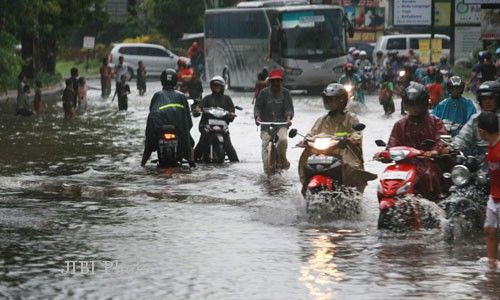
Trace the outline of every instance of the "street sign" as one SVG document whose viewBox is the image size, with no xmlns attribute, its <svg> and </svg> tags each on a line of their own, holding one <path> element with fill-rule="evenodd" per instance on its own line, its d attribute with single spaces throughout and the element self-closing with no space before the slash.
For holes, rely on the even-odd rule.
<svg viewBox="0 0 500 300">
<path fill-rule="evenodd" d="M 481 6 L 476 4 L 464 4 L 464 0 L 456 1 L 455 8 L 455 24 L 460 25 L 471 25 L 480 24 L 481 20 L 480 15 Z"/>
<path fill-rule="evenodd" d="M 394 0 L 394 25 L 431 25 L 431 0 Z"/>
<path fill-rule="evenodd" d="M 91 36 L 84 36 L 83 43 L 83 48 L 86 49 L 94 49 L 95 45 L 95 37 Z"/>
</svg>

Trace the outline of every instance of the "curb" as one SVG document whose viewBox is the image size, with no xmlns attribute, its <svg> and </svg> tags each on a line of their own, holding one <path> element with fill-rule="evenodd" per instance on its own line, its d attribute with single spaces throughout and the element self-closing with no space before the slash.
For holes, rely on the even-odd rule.
<svg viewBox="0 0 500 300">
<path fill-rule="evenodd" d="M 62 81 L 58 83 L 50 86 L 44 87 L 42 89 L 42 96 L 45 98 L 56 98 L 61 95 L 61 94 L 64 89 L 64 82 Z M 8 93 L 1 93 L 0 96 L 0 103 L 11 102 L 16 103 L 17 95 L 17 90 L 10 90 L 6 92 Z M 30 98 L 34 98 L 34 89 L 32 89 L 30 94 Z"/>
</svg>

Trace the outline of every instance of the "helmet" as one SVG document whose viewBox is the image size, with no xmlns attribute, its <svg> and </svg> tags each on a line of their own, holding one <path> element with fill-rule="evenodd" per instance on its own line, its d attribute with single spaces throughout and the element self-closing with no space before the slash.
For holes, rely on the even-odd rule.
<svg viewBox="0 0 500 300">
<path fill-rule="evenodd" d="M 348 98 L 348 93 L 342 84 L 336 83 L 331 83 L 322 91 L 323 102 L 325 109 L 329 111 L 335 110 L 339 110 L 343 111 L 347 104 Z M 336 107 L 335 103 L 339 103 Z"/>
<path fill-rule="evenodd" d="M 174 87 L 177 83 L 177 74 L 175 70 L 170 68 L 165 70 L 161 73 L 160 79 L 163 86 L 167 86 Z"/>
<path fill-rule="evenodd" d="M 487 60 L 491 60 L 492 56 L 488 51 L 480 51 L 478 54 L 478 60 L 481 61 Z"/>
<path fill-rule="evenodd" d="M 481 84 L 477 92 L 477 99 L 480 105 L 481 105 L 481 103 L 482 97 L 487 96 L 496 96 L 497 108 L 498 110 L 500 103 L 500 82 L 496 81 L 486 81 Z"/>
<path fill-rule="evenodd" d="M 460 87 L 461 91 L 462 94 L 463 92 L 465 87 L 465 83 L 463 82 L 459 76 L 451 76 L 447 81 L 447 87 L 448 91 L 455 87 Z"/>
<path fill-rule="evenodd" d="M 366 56 L 367 54 L 367 52 L 363 50 L 359 52 L 359 55 L 362 56 Z"/>
<path fill-rule="evenodd" d="M 446 56 L 442 56 L 440 59 L 440 63 L 445 64 L 447 63 L 447 57 Z"/>
<path fill-rule="evenodd" d="M 427 75 L 432 76 L 430 75 L 434 75 L 436 70 L 434 66 L 429 66 L 427 69 Z"/>
<path fill-rule="evenodd" d="M 224 79 L 222 78 L 224 77 L 219 76 L 215 76 L 209 81 L 210 85 L 214 85 L 218 84 L 224 86 L 226 85 L 224 84 L 226 84 Z"/>
<path fill-rule="evenodd" d="M 355 47 L 350 47 L 348 51 L 348 52 L 352 54 L 356 49 Z"/>
<path fill-rule="evenodd" d="M 178 67 L 181 67 L 185 65 L 185 62 L 183 58 L 179 58 L 177 62 Z"/>
<path fill-rule="evenodd" d="M 355 68 L 353 64 L 349 63 L 348 63 L 346 64 L 345 64 L 343 68 L 345 73 L 353 74 L 351 73 L 355 72 Z"/>
<path fill-rule="evenodd" d="M 379 50 L 376 52 L 377 57 L 378 56 L 383 56 L 383 51 Z"/>
<path fill-rule="evenodd" d="M 352 55 L 354 56 L 358 56 L 360 53 L 360 51 L 358 50 L 354 50 L 356 51 L 353 51 Z"/>
<path fill-rule="evenodd" d="M 419 83 L 415 82 L 412 81 L 408 87 L 404 90 L 402 94 L 402 98 L 403 102 L 407 105 L 428 105 L 429 94 L 425 86 Z"/>
</svg>

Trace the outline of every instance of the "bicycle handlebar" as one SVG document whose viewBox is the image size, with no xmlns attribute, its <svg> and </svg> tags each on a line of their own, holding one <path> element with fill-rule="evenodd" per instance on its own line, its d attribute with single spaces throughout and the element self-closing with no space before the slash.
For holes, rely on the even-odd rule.
<svg viewBox="0 0 500 300">
<path fill-rule="evenodd" d="M 290 123 L 286 122 L 258 122 L 259 125 L 287 125 Z"/>
</svg>

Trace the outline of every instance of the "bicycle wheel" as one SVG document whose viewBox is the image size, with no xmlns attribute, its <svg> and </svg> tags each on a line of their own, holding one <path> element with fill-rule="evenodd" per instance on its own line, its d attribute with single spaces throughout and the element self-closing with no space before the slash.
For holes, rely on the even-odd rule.
<svg viewBox="0 0 500 300">
<path fill-rule="evenodd" d="M 272 142 L 271 141 L 268 145 L 268 150 L 267 148 L 268 153 L 267 160 L 267 171 L 268 175 L 272 175 L 276 173 L 277 171 L 277 150 L 275 146 L 274 146 Z"/>
</svg>

